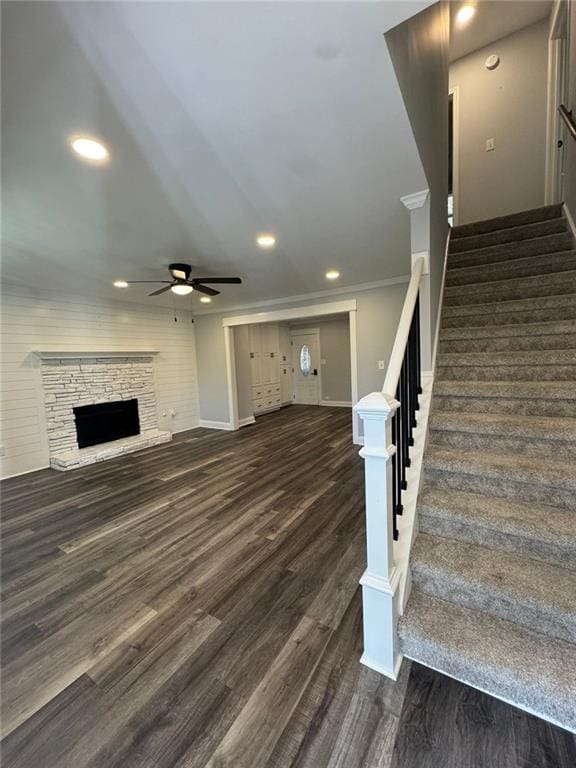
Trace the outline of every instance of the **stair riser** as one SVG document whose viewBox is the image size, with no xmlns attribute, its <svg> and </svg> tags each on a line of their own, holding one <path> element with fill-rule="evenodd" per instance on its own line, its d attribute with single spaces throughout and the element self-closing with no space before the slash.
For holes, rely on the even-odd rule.
<svg viewBox="0 0 576 768">
<path fill-rule="evenodd" d="M 502 337 L 440 340 L 440 353 L 464 353 L 512 351 L 560 350 L 567 349 L 576 350 L 576 333 L 566 333 L 554 335 L 527 335 Z"/>
<path fill-rule="evenodd" d="M 516 242 L 552 234 L 559 234 L 567 231 L 567 225 L 565 219 L 559 218 L 507 230 L 500 230 L 482 235 L 472 236 L 465 238 L 455 238 L 450 245 L 450 252 L 454 254 L 466 252 L 509 242 Z"/>
<path fill-rule="evenodd" d="M 425 472 L 426 482 L 429 487 L 436 488 L 459 490 L 542 504 L 546 504 L 570 510 L 576 511 L 576 493 L 572 490 L 567 490 L 533 483 L 519 482 L 506 478 L 480 476 L 436 469 L 427 466 Z"/>
<path fill-rule="evenodd" d="M 528 259 L 521 259 L 483 266 L 463 269 L 451 269 L 447 271 L 446 286 L 462 286 L 472 284 L 486 283 L 501 280 L 567 271 L 576 269 L 576 258 L 571 251 L 561 254 L 542 255 Z"/>
<path fill-rule="evenodd" d="M 567 441 L 549 440 L 541 438 L 516 437 L 486 434 L 481 434 L 431 429 L 429 439 L 429 445 L 450 448 L 460 448 L 464 450 L 484 451 L 507 455 L 520 455 L 536 458 L 540 457 L 554 459 L 558 457 L 576 459 L 576 442 L 572 443 Z"/>
<path fill-rule="evenodd" d="M 520 553 L 541 561 L 560 566 L 574 569 L 576 565 L 576 547 L 564 548 L 548 542 L 544 542 L 483 526 L 471 525 L 463 521 L 438 516 L 424 508 L 420 508 L 418 518 L 419 530 L 430 534 L 473 543 L 503 552 Z"/>
<path fill-rule="evenodd" d="M 492 398 L 478 397 L 459 397 L 452 395 L 441 395 L 435 394 L 433 403 L 434 411 L 445 411 L 463 413 L 484 413 L 512 415 L 569 417 L 573 418 L 576 411 L 576 400 L 549 399 L 528 399 L 524 400 L 516 398 L 496 397 Z"/>
<path fill-rule="evenodd" d="M 493 326 L 568 320 L 576 320 L 576 306 L 564 306 L 545 308 L 536 308 L 531 310 L 504 312 L 452 315 L 445 313 L 442 320 L 442 327 L 449 328 L 486 327 Z"/>
<path fill-rule="evenodd" d="M 576 276 L 574 272 L 522 278 L 483 285 L 461 286 L 446 287 L 445 300 L 445 306 L 461 306 L 540 297 L 550 295 L 556 296 L 576 293 Z"/>
<path fill-rule="evenodd" d="M 452 234 L 453 239 L 488 233 L 534 223 L 548 221 L 562 216 L 562 207 L 559 203 L 548 207 L 534 209 L 488 220 L 461 225 L 454 228 Z"/>
<path fill-rule="evenodd" d="M 416 560 L 412 563 L 411 572 L 413 586 L 426 594 L 450 602 L 454 602 L 467 608 L 482 611 L 507 620 L 513 616 L 515 623 L 531 629 L 538 625 L 539 631 L 564 640 L 572 640 L 576 635 L 576 623 L 574 615 L 557 615 L 538 602 L 531 603 L 506 593 L 505 589 L 487 592 L 479 586 L 462 579 L 447 578 L 443 572 L 423 565 Z"/>
<path fill-rule="evenodd" d="M 436 372 L 437 380 L 442 381 L 450 380 L 469 381 L 576 381 L 576 365 L 558 365 L 530 366 L 526 365 L 520 366 L 509 365 L 471 366 L 446 366 L 438 365 Z"/>
<path fill-rule="evenodd" d="M 535 256 L 541 263 L 545 263 L 549 260 L 547 255 L 556 252 L 568 250 L 574 246 L 571 233 L 564 233 L 522 242 L 514 242 L 461 253 L 453 253 L 450 247 L 447 267 L 449 272 L 458 268 L 484 267 L 488 270 L 498 268 L 502 263 Z"/>
</svg>

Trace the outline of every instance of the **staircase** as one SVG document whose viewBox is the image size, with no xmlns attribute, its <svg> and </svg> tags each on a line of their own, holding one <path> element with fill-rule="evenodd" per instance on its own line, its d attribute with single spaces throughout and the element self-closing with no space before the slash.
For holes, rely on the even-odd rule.
<svg viewBox="0 0 576 768">
<path fill-rule="evenodd" d="M 551 206 L 455 228 L 451 236 L 436 374 L 424 467 L 424 481 L 418 507 L 419 532 L 411 554 L 412 591 L 398 630 L 404 655 L 576 732 L 576 246 L 560 206 Z"/>
</svg>

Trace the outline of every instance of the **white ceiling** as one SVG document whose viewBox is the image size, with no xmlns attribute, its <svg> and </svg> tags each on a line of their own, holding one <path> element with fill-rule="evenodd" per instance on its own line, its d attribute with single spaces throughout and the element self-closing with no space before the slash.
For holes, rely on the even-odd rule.
<svg viewBox="0 0 576 768">
<path fill-rule="evenodd" d="M 476 13 L 469 23 L 461 27 L 456 22 L 456 13 L 462 5 L 467 4 L 467 0 L 460 2 L 451 2 L 450 60 L 454 61 L 501 38 L 549 16 L 552 6 L 552 0 L 479 0 L 476 4 Z"/>
<path fill-rule="evenodd" d="M 331 266 L 341 269 L 340 287 L 398 276 L 409 271 L 408 216 L 398 197 L 424 188 L 426 183 L 382 33 L 431 3 L 423 1 L 358 3 L 154 3 L 2 3 L 3 145 L 3 277 L 10 282 L 119 298 L 120 292 L 110 286 L 113 279 L 167 279 L 166 264 L 181 260 L 196 265 L 198 272 L 243 276 L 243 286 L 225 286 L 213 306 L 224 307 L 331 288 L 323 273 Z M 84 165 L 66 147 L 69 134 L 84 132 L 101 137 L 110 148 L 111 162 L 103 168 Z M 173 295 L 147 299 L 145 287 L 132 287 L 120 295 L 131 300 L 172 303 Z M 256 248 L 255 235 L 268 230 L 278 235 L 278 247 L 269 253 Z M 189 307 L 196 297 L 176 300 Z"/>
</svg>

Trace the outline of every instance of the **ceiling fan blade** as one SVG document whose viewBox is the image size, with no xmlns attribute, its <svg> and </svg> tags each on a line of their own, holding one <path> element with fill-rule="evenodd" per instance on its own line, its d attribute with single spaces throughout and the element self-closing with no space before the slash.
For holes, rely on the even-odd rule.
<svg viewBox="0 0 576 768">
<path fill-rule="evenodd" d="M 194 291 L 199 291 L 197 292 L 203 293 L 210 296 L 215 296 L 220 294 L 220 291 L 210 288 L 206 286 L 194 283 Z"/>
<path fill-rule="evenodd" d="M 172 283 L 169 283 L 169 284 L 149 294 L 149 296 L 156 296 L 161 294 L 171 289 Z"/>
<path fill-rule="evenodd" d="M 194 284 L 198 283 L 223 284 L 241 284 L 242 280 L 238 277 L 209 277 L 203 278 L 199 277 L 195 277 L 190 281 Z"/>
</svg>

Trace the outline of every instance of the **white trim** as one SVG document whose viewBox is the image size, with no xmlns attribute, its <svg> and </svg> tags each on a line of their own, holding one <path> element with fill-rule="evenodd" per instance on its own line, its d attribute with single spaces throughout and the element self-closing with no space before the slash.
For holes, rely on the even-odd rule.
<svg viewBox="0 0 576 768">
<path fill-rule="evenodd" d="M 349 312 L 349 326 L 350 348 L 351 370 L 351 389 L 352 407 L 358 402 L 358 356 L 357 351 L 358 347 L 357 330 L 357 312 L 355 308 Z M 363 438 L 360 438 L 360 416 L 353 410 L 352 420 L 353 438 L 353 443 L 363 445 Z"/>
<path fill-rule="evenodd" d="M 395 681 L 397 681 L 404 657 L 400 652 L 398 655 L 396 661 L 395 667 L 392 673 L 384 666 L 374 661 L 365 653 L 363 653 L 360 659 L 360 663 L 369 668 Z"/>
<path fill-rule="evenodd" d="M 569 209 L 565 203 L 563 203 L 563 212 L 566 218 L 568 224 L 573 236 L 576 238 L 576 224 L 572 215 Z"/>
<path fill-rule="evenodd" d="M 298 327 L 294 328 L 290 328 L 290 336 L 305 335 L 313 334 L 320 335 L 320 330 L 318 327 L 310 328 L 305 328 Z"/>
<path fill-rule="evenodd" d="M 225 347 L 226 367 L 228 406 L 228 414 L 232 430 L 238 429 L 238 406 L 237 383 L 233 329 L 229 327 L 224 327 L 224 339 Z"/>
<path fill-rule="evenodd" d="M 459 114 L 460 110 L 460 103 L 459 86 L 455 86 L 449 89 L 449 95 L 452 95 L 453 132 L 452 183 L 453 213 L 452 215 L 454 227 L 458 225 L 460 221 L 460 204 L 460 129 L 460 118 Z"/>
<path fill-rule="evenodd" d="M 409 281 L 410 275 L 399 276 L 366 283 L 351 285 L 327 290 L 308 293 L 307 294 L 295 295 L 246 304 L 220 308 L 216 308 L 204 310 L 194 310 L 194 316 L 199 316 L 211 314 L 219 314 L 226 312 L 255 309 L 283 304 L 310 300 L 311 299 L 340 295 L 364 291 L 404 283 Z"/>
<path fill-rule="evenodd" d="M 556 2 L 552 10 L 548 46 L 547 97 L 545 172 L 544 204 L 555 204 L 561 199 L 559 174 L 561 170 L 560 154 L 557 144 L 561 129 L 558 107 L 563 100 L 565 94 L 561 93 L 563 76 L 567 55 L 567 18 L 565 2 Z"/>
<path fill-rule="evenodd" d="M 377 591 L 385 593 L 390 595 L 394 595 L 399 585 L 401 575 L 399 570 L 396 566 L 392 566 L 388 579 L 378 574 L 372 573 L 366 569 L 359 581 L 360 585 L 368 587 Z"/>
<path fill-rule="evenodd" d="M 247 417 L 238 420 L 238 427 L 240 428 L 249 425 L 254 424 L 256 420 L 255 419 L 254 415 Z"/>
<path fill-rule="evenodd" d="M 400 201 L 409 211 L 420 208 L 425 204 L 429 194 L 429 189 L 425 189 L 420 191 L 403 196 L 400 197 Z"/>
<path fill-rule="evenodd" d="M 6 480 L 11 478 L 18 477 L 49 468 L 49 462 L 35 468 L 29 469 L 19 472 L 14 473 L 9 475 L 2 474 L 2 480 Z M 11 458 L 6 456 L 2 458 Z"/>
<path fill-rule="evenodd" d="M 450 227 L 448 233 L 446 240 L 445 248 L 443 269 L 441 287 L 437 312 L 435 334 L 432 352 L 431 365 L 431 371 L 422 373 L 435 373 L 436 358 L 439 341 L 440 330 L 444 291 L 446 279 L 447 265 L 452 230 Z"/>
<path fill-rule="evenodd" d="M 342 401 L 321 400 L 319 404 L 320 406 L 329 407 L 343 407 L 352 408 L 352 402 Z"/>
<path fill-rule="evenodd" d="M 33 350 L 33 354 L 42 359 L 48 360 L 53 359 L 68 359 L 86 358 L 91 359 L 124 358 L 133 357 L 137 358 L 150 357 L 160 354 L 158 350 L 140 351 L 128 350 L 130 351 L 93 351 L 43 350 Z"/>
<path fill-rule="evenodd" d="M 357 304 L 355 299 L 344 301 L 304 306 L 296 308 L 280 309 L 237 316 L 225 317 L 221 320 L 224 327 L 251 324 L 256 324 L 308 318 L 349 312 L 356 309 Z"/>
<path fill-rule="evenodd" d="M 233 431 L 234 427 L 228 422 L 207 420 L 205 419 L 200 419 L 199 423 L 199 427 L 217 430 Z"/>
</svg>

